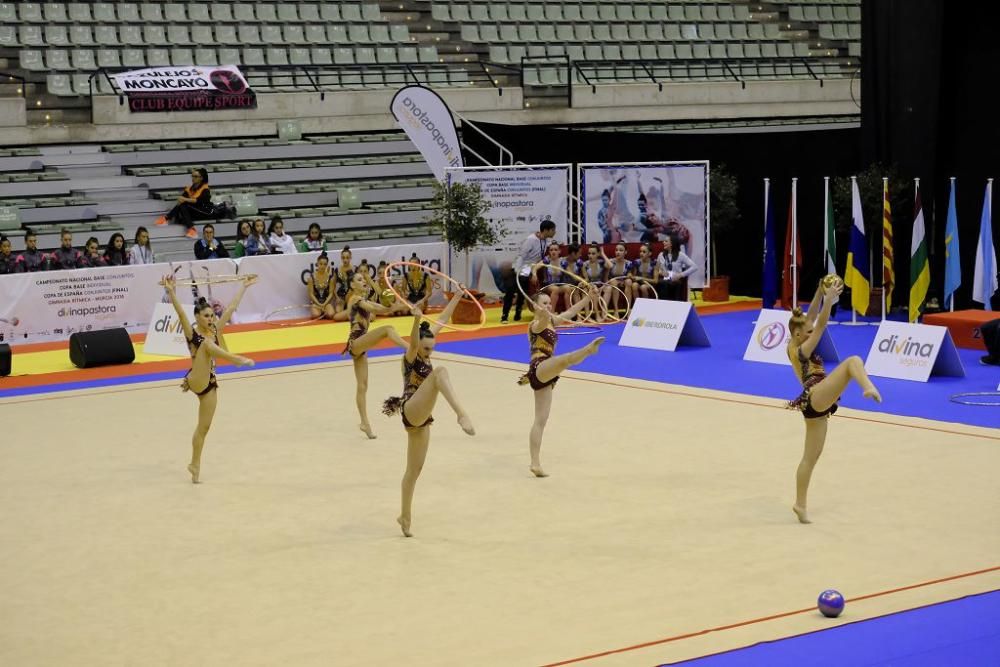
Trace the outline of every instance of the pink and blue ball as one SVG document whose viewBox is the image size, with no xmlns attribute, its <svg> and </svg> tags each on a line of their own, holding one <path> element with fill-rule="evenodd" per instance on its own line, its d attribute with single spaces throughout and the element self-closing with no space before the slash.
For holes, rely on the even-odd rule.
<svg viewBox="0 0 1000 667">
<path fill-rule="evenodd" d="M 825 616 L 831 618 L 838 617 L 843 611 L 845 604 L 844 598 L 840 592 L 831 589 L 823 592 L 818 596 L 817 606 L 820 612 Z"/>
</svg>

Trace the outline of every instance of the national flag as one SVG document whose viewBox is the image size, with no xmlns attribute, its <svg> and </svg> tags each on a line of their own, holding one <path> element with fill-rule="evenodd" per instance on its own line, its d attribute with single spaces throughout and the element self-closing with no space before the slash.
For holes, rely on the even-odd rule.
<svg viewBox="0 0 1000 667">
<path fill-rule="evenodd" d="M 883 297 L 887 309 L 891 308 L 893 291 L 895 284 L 893 249 L 893 235 L 892 218 L 888 192 L 888 179 L 883 179 L 883 287 Z"/>
<path fill-rule="evenodd" d="M 910 289 L 908 315 L 911 323 L 917 320 L 923 309 L 930 283 L 930 275 L 928 249 L 925 230 L 925 224 L 919 189 L 919 179 L 916 180 L 916 187 L 914 223 L 911 244 L 910 271 Z"/>
<path fill-rule="evenodd" d="M 765 229 L 762 286 L 762 308 L 773 308 L 774 304 L 777 299 L 778 263 L 776 245 L 776 232 L 773 205 L 770 195 L 770 182 L 765 179 Z"/>
<path fill-rule="evenodd" d="M 852 223 L 849 247 L 844 279 L 845 286 L 851 289 L 851 296 L 852 308 L 858 313 L 864 315 L 868 312 L 870 296 L 870 280 L 869 257 L 859 190 L 856 180 L 852 178 Z"/>
<path fill-rule="evenodd" d="M 987 180 L 987 184 L 982 213 L 980 233 L 977 249 L 974 274 L 972 299 L 977 302 L 982 303 L 987 311 L 991 310 L 991 297 L 998 290 L 997 261 L 992 237 L 991 214 L 991 203 L 993 178 Z"/>
<path fill-rule="evenodd" d="M 837 274 L 836 261 L 836 238 L 833 214 L 832 200 L 830 196 L 829 183 L 828 177 L 825 181 L 825 198 L 826 202 L 825 211 L 825 253 L 826 270 L 828 274 Z"/>
<path fill-rule="evenodd" d="M 802 265 L 802 256 L 800 239 L 797 234 L 794 205 L 794 197 L 790 197 L 786 230 L 785 245 L 783 261 L 781 304 L 783 308 L 790 310 L 795 307 L 797 299 L 795 292 L 797 284 L 797 275 Z"/>
<path fill-rule="evenodd" d="M 945 235 L 945 259 L 944 294 L 944 306 L 953 306 L 954 293 L 961 284 L 961 269 L 959 249 L 959 234 L 957 218 L 955 181 L 953 177 L 951 183 Z"/>
</svg>

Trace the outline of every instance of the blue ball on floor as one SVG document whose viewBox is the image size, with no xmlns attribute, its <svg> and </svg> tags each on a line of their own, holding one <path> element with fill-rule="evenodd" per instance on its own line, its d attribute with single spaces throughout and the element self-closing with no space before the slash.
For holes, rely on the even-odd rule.
<svg viewBox="0 0 1000 667">
<path fill-rule="evenodd" d="M 844 597 L 838 591 L 830 589 L 825 591 L 820 594 L 817 602 L 817 606 L 820 612 L 825 616 L 831 618 L 838 617 L 843 611 L 845 604 Z"/>
</svg>

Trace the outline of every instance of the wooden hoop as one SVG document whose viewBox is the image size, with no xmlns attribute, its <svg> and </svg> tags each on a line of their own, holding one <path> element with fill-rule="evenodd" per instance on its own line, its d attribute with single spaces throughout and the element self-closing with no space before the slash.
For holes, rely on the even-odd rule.
<svg viewBox="0 0 1000 667">
<path fill-rule="evenodd" d="M 312 317 L 306 320 L 302 320 L 298 318 L 293 318 L 299 321 L 286 322 L 272 321 L 272 318 L 279 313 L 300 308 L 310 310 L 315 304 L 295 304 L 284 306 L 271 311 L 265 315 L 263 322 L 271 326 L 288 327 L 309 325 L 324 318 L 323 314 L 317 317 Z"/>
<path fill-rule="evenodd" d="M 397 292 L 390 279 L 390 269 L 396 266 L 415 266 L 442 278 L 461 288 L 461 283 L 442 272 L 415 262 L 405 261 L 389 263 L 383 271 L 383 275 L 393 295 L 402 303 L 412 309 L 414 305 Z M 482 305 L 467 288 L 463 288 L 464 294 L 476 305 L 480 312 L 480 323 L 473 328 L 464 328 L 430 318 L 423 314 L 422 318 L 441 327 L 461 332 L 478 331 L 486 325 L 486 313 Z"/>
<path fill-rule="evenodd" d="M 241 282 L 250 277 L 256 278 L 256 274 L 243 274 L 241 275 L 211 276 L 207 278 L 187 279 L 175 279 L 175 285 L 188 287 L 200 285 L 204 285 L 219 284 L 235 282 Z"/>
</svg>

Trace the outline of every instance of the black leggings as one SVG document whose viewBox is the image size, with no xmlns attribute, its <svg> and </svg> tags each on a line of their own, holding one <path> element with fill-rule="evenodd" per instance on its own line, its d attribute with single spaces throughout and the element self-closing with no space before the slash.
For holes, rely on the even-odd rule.
<svg viewBox="0 0 1000 667">
<path fill-rule="evenodd" d="M 164 216 L 169 220 L 182 224 L 189 229 L 194 226 L 194 221 L 201 220 L 214 219 L 214 210 L 205 211 L 189 203 L 179 203 Z"/>
</svg>

